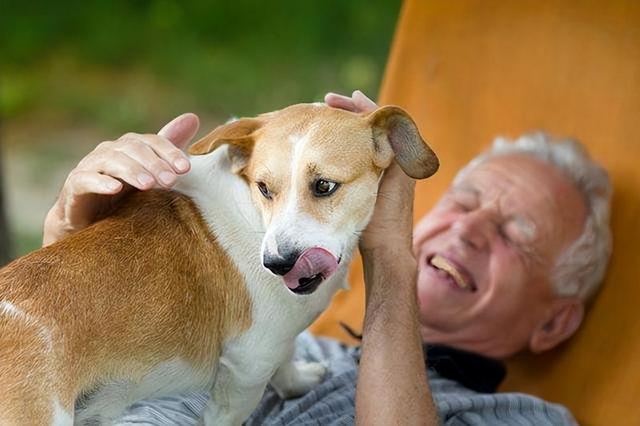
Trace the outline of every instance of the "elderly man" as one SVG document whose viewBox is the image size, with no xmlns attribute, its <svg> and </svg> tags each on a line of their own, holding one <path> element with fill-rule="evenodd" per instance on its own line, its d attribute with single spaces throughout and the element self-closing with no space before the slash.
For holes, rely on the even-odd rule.
<svg viewBox="0 0 640 426">
<path fill-rule="evenodd" d="M 373 219 L 361 239 L 367 297 L 362 348 L 345 348 L 337 343 L 303 334 L 299 339 L 298 356 L 328 363 L 330 373 L 323 383 L 302 398 L 283 401 L 269 389 L 248 424 L 352 423 L 354 419 L 362 424 L 416 423 L 437 424 L 570 424 L 575 422 L 565 408 L 527 395 L 493 393 L 504 376 L 503 359 L 523 350 L 546 352 L 571 336 L 581 324 L 587 300 L 593 296 L 602 280 L 611 249 L 608 221 L 611 189 L 607 175 L 575 142 L 550 143 L 543 135 L 531 135 L 510 143 L 498 139 L 493 149 L 475 159 L 461 171 L 439 202 L 412 231 L 413 182 L 394 165 L 385 173 Z M 48 244 L 91 223 L 123 193 L 133 188 L 170 187 L 178 175 L 190 169 L 178 147 L 183 147 L 198 129 L 197 117 L 187 114 L 175 119 L 154 136 L 127 134 L 114 143 L 103 144 L 85 158 L 71 174 L 45 222 L 44 243 Z M 193 424 L 208 395 L 193 394 L 138 403 L 123 418 L 121 423 Z M 328 94 L 327 104 L 361 113 L 375 108 L 375 104 L 358 91 L 351 97 Z"/>
</svg>

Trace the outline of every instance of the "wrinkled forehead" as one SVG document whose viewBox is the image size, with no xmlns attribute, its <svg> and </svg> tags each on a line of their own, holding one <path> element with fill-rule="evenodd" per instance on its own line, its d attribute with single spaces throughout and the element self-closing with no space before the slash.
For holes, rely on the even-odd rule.
<svg viewBox="0 0 640 426">
<path fill-rule="evenodd" d="M 371 167 L 373 150 L 371 126 L 359 115 L 321 105 L 298 105 L 261 116 L 266 118 L 265 124 L 257 133 L 257 137 L 252 156 L 265 167 L 289 168 L 292 163 L 327 169 L 335 168 L 344 169 L 347 164 L 351 168 Z"/>
<path fill-rule="evenodd" d="M 520 214 L 530 218 L 541 232 L 548 234 L 549 238 L 571 242 L 580 235 L 587 215 L 586 203 L 581 193 L 568 177 L 554 166 L 532 156 L 515 154 L 495 157 L 480 164 L 457 183 L 461 187 L 473 188 L 486 200 L 495 201 L 504 215 Z"/>
</svg>

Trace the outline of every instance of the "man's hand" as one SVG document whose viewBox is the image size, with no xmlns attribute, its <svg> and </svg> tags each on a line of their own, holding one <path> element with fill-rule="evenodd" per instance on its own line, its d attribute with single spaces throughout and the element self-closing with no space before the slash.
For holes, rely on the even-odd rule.
<svg viewBox="0 0 640 426">
<path fill-rule="evenodd" d="M 128 133 L 113 141 L 102 142 L 90 153 L 70 172 L 56 201 L 46 216 L 44 224 L 43 246 L 50 245 L 63 237 L 85 228 L 114 207 L 122 196 L 134 190 L 147 190 L 155 187 L 170 188 L 175 183 L 177 175 L 186 173 L 190 168 L 189 160 L 182 150 L 196 133 L 199 126 L 199 120 L 196 115 L 188 113 L 176 118 L 163 127 L 157 135 Z"/>
<path fill-rule="evenodd" d="M 391 258 L 398 256 L 413 258 L 412 249 L 413 205 L 415 181 L 406 175 L 394 160 L 391 165 L 386 171 L 379 187 L 376 204 L 373 216 L 360 241 L 360 249 L 364 257 L 382 249 L 389 253 Z M 370 113 L 379 106 L 360 91 L 355 91 L 351 97 L 330 93 L 325 96 L 325 102 L 330 106 L 360 113 Z"/>
</svg>

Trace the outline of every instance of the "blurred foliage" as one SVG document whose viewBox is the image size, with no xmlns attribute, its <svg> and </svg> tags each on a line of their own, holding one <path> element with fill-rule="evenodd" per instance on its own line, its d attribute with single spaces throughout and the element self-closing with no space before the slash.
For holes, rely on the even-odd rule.
<svg viewBox="0 0 640 426">
<path fill-rule="evenodd" d="M 328 90 L 348 92 L 358 87 L 375 96 L 382 74 L 401 0 L 252 1 L 248 0 L 220 1 L 148 1 L 71 1 L 61 2 L 4 0 L 0 17 L 0 59 L 3 73 L 0 82 L 0 111 L 5 117 L 12 118 L 44 108 L 62 120 L 92 122 L 110 129 L 135 128 L 153 121 L 187 109 L 226 117 L 232 114 L 248 115 L 303 101 L 318 100 Z"/>
<path fill-rule="evenodd" d="M 2 120 L 3 170 L 14 254 L 24 254 L 40 245 L 42 221 L 67 173 L 80 158 L 102 140 L 115 138 L 127 131 L 148 132 L 159 129 L 169 118 L 186 111 L 198 112 L 203 122 L 202 133 L 233 115 L 251 115 L 283 107 L 291 103 L 317 101 L 328 91 L 349 93 L 358 87 L 375 98 L 380 83 L 401 1 L 397 0 L 296 0 L 251 1 L 157 0 L 32 1 L 4 0 L 0 3 L 0 116 Z"/>
</svg>

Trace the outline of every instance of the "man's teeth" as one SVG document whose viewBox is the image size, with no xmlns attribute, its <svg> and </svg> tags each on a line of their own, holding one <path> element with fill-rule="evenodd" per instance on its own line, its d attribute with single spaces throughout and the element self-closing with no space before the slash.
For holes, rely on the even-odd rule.
<svg viewBox="0 0 640 426">
<path fill-rule="evenodd" d="M 435 267 L 448 273 L 452 277 L 459 287 L 465 289 L 469 288 L 469 284 L 465 281 L 460 273 L 454 265 L 450 263 L 447 259 L 439 255 L 434 255 L 431 260 L 431 265 Z"/>
</svg>

